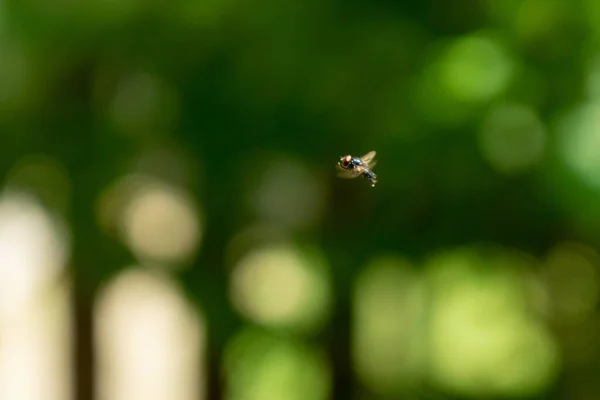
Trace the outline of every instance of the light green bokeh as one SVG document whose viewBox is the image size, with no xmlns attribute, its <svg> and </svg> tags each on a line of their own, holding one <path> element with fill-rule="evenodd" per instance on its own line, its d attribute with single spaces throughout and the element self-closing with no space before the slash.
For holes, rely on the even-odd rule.
<svg viewBox="0 0 600 400">
<path fill-rule="evenodd" d="M 544 125 L 538 117 L 534 110 L 524 105 L 518 104 L 504 104 L 493 108 L 483 121 L 479 136 L 479 142 L 481 150 L 486 158 L 493 168 L 502 173 L 515 173 L 533 166 L 540 160 L 544 153 L 546 141 L 546 133 Z"/>
<path fill-rule="evenodd" d="M 501 95 L 511 83 L 515 68 L 514 63 L 504 46 L 491 35 L 478 33 L 449 40 L 439 41 L 425 51 L 423 57 L 425 67 L 414 82 L 412 88 L 415 105 L 419 112 L 423 125 L 437 125 L 445 129 L 464 126 L 481 113 L 490 102 Z"/>
<path fill-rule="evenodd" d="M 445 128 L 459 126 L 465 123 L 473 114 L 473 110 L 457 100 L 449 91 L 444 88 L 440 78 L 440 65 L 437 61 L 438 55 L 432 54 L 426 68 L 422 71 L 413 85 L 415 106 L 419 111 L 421 118 L 421 123 L 428 125 L 431 124 L 441 126 Z"/>
<path fill-rule="evenodd" d="M 407 261 L 394 257 L 381 257 L 370 263 L 357 279 L 353 298 L 353 339 L 352 346 L 354 369 L 361 382 L 373 392 L 383 394 L 396 394 L 411 390 L 422 375 L 424 356 L 422 345 L 423 288 L 421 278 Z"/>
<path fill-rule="evenodd" d="M 224 373 L 226 380 L 225 400 L 303 400 L 307 399 L 316 400 L 328 399 L 331 388 L 331 376 L 329 364 L 323 354 L 318 350 L 284 337 L 276 336 L 254 328 L 246 328 L 233 339 L 226 348 L 224 364 Z"/>
<path fill-rule="evenodd" d="M 559 144 L 559 150 L 562 157 L 565 162 L 580 178 L 584 183 L 600 191 L 600 102 L 593 102 L 579 106 L 563 117 L 558 126 Z"/>
<path fill-rule="evenodd" d="M 522 272 L 528 261 L 516 254 L 497 252 L 478 253 L 472 250 L 461 250 L 440 255 L 433 259 L 428 266 L 429 286 L 431 290 L 430 327 L 430 371 L 432 380 L 443 389 L 462 395 L 477 396 L 526 396 L 540 394 L 549 387 L 555 377 L 559 363 L 556 344 L 545 327 L 532 312 Z"/>
<path fill-rule="evenodd" d="M 600 100 L 600 53 L 592 55 L 588 61 L 587 70 L 588 68 L 587 74 L 586 85 L 587 93 L 588 100 L 592 101 L 596 101 Z"/>
<path fill-rule="evenodd" d="M 316 250 L 288 245 L 275 246 L 260 248 L 249 253 L 236 265 L 231 278 L 230 297 L 236 309 L 248 319 L 263 326 L 276 329 L 290 330 L 299 333 L 309 334 L 318 331 L 323 325 L 329 315 L 331 304 L 331 291 L 325 260 Z"/>
<path fill-rule="evenodd" d="M 440 61 L 439 70 L 442 88 L 458 101 L 473 102 L 479 102 L 491 100 L 505 90 L 511 80 L 513 71 L 512 61 L 505 48 L 497 41 L 484 35 L 476 34 L 463 37 L 452 42 L 445 51 Z"/>
<path fill-rule="evenodd" d="M 541 270 L 541 277 L 546 289 L 552 307 L 551 314 L 552 319 L 561 325 L 566 326 L 580 324 L 591 318 L 593 318 L 600 299 L 600 256 L 594 249 L 579 243 L 563 243 L 554 247 L 547 257 Z"/>
</svg>

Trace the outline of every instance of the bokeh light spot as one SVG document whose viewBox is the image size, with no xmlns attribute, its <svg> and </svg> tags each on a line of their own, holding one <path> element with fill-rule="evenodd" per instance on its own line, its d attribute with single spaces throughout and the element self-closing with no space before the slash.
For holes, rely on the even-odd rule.
<svg viewBox="0 0 600 400">
<path fill-rule="evenodd" d="M 190 258 L 197 248 L 201 233 L 199 222 L 192 200 L 183 193 L 159 182 L 148 182 L 148 184 L 138 188 L 130 200 L 124 212 L 122 229 L 124 238 L 138 255 L 143 259 L 151 258 L 161 261 L 179 262 Z"/>
<path fill-rule="evenodd" d="M 260 179 L 250 196 L 250 202 L 257 215 L 267 221 L 291 227 L 303 227 L 310 226 L 315 223 L 322 212 L 323 206 L 323 191 L 316 179 L 305 166 L 293 161 L 282 161 L 273 163 L 260 175 Z"/>
<path fill-rule="evenodd" d="M 116 229 L 121 238 L 127 243 L 141 261 L 161 263 L 174 267 L 188 261 L 195 255 L 202 238 L 202 216 L 193 199 L 183 190 L 150 176 L 136 175 L 128 175 L 117 182 L 104 193 L 99 202 L 99 222 L 107 229 Z"/>
<path fill-rule="evenodd" d="M 289 246 L 276 246 L 254 250 L 239 261 L 231 275 L 231 299 L 235 307 L 248 318 L 265 326 L 296 330 L 304 332 L 311 331 L 319 328 L 328 314 L 330 302 L 329 282 L 324 263 L 320 256 Z"/>
<path fill-rule="evenodd" d="M 559 363 L 556 344 L 548 331 L 529 310 L 528 296 L 521 271 L 528 264 L 524 258 L 507 253 L 492 253 L 480 254 L 474 251 L 466 250 L 439 255 L 428 264 L 429 284 L 432 298 L 430 328 L 431 370 L 434 381 L 445 389 L 462 395 L 491 396 L 527 396 L 539 394 L 548 388 L 556 374 Z"/>
<path fill-rule="evenodd" d="M 560 122 L 558 127 L 560 138 L 559 149 L 566 164 L 576 172 L 585 183 L 597 189 L 600 189 L 600 104 L 590 103 L 581 106 L 564 117 Z"/>
<path fill-rule="evenodd" d="M 591 57 L 588 62 L 587 81 L 586 83 L 588 99 L 596 102 L 600 100 L 600 54 L 596 54 L 595 56 Z"/>
<path fill-rule="evenodd" d="M 100 92 L 107 90 L 104 86 L 111 85 L 115 87 L 109 102 L 109 114 L 116 127 L 123 133 L 132 134 L 151 134 L 170 129 L 179 111 L 179 102 L 175 91 L 164 81 L 157 76 L 146 72 L 133 72 L 116 78 L 116 83 L 112 81 L 113 77 L 109 75 L 105 77 L 101 72 L 97 78 Z"/>
<path fill-rule="evenodd" d="M 485 118 L 479 137 L 480 147 L 488 162 L 498 171 L 504 173 L 513 173 L 535 165 L 541 158 L 544 152 L 546 141 L 546 134 L 544 126 L 534 111 L 525 106 L 516 104 L 505 104 L 494 108 Z"/>
<path fill-rule="evenodd" d="M 560 323 L 568 325 L 581 322 L 590 317 L 596 308 L 600 297 L 600 255 L 594 250 L 583 245 L 572 243 L 557 245 L 548 256 L 541 273 L 542 279 L 548 292 L 552 307 L 552 316 Z"/>
<path fill-rule="evenodd" d="M 424 295 L 421 277 L 417 275 L 412 266 L 404 260 L 390 257 L 376 259 L 358 278 L 354 295 L 353 354 L 354 368 L 360 380 L 373 392 L 385 394 L 397 394 L 410 389 L 415 381 L 422 377 L 424 362 L 424 354 L 422 344 L 420 340 L 423 336 L 421 320 L 424 316 Z"/>
<path fill-rule="evenodd" d="M 68 256 L 68 250 L 67 232 L 59 220 L 49 214 L 31 197 L 21 193 L 5 191 L 0 198 L 0 275 L 4 278 L 0 279 L 0 314 L 16 312 L 23 306 L 24 302 L 30 301 L 43 284 L 52 278 L 57 276 L 64 267 Z"/>
<path fill-rule="evenodd" d="M 0 196 L 0 399 L 36 400 L 40 399 L 59 400 L 72 399 L 71 330 L 70 309 L 72 300 L 69 295 L 69 286 L 59 279 L 66 265 L 69 249 L 67 232 L 62 221 L 49 213 L 31 196 L 11 190 L 6 190 Z"/>
<path fill-rule="evenodd" d="M 251 251 L 268 246 L 275 246 L 280 244 L 285 245 L 290 242 L 292 235 L 285 229 L 277 225 L 265 223 L 254 223 L 239 230 L 231 239 L 227 247 L 226 254 L 226 262 L 228 269 L 233 266 Z"/>
<path fill-rule="evenodd" d="M 502 92 L 508 85 L 512 76 L 512 62 L 506 51 L 501 44 L 494 40 L 481 35 L 471 35 L 457 40 L 450 45 L 442 59 L 440 67 L 441 79 L 445 89 L 449 91 L 457 100 L 473 102 L 490 100 Z"/>
<path fill-rule="evenodd" d="M 331 374 L 328 362 L 320 352 L 305 345 L 282 337 L 277 337 L 255 329 L 247 328 L 236 336 L 228 345 L 225 352 L 224 369 L 227 385 L 225 397 L 228 400 L 302 400 L 306 399 L 317 400 L 324 400 L 330 398 Z"/>
<path fill-rule="evenodd" d="M 62 213 L 67 212 L 70 199 L 70 184 L 68 176 L 67 169 L 55 158 L 43 155 L 28 155 L 19 160 L 11 169 L 7 175 L 7 187 L 23 193 L 27 193 L 39 200 L 45 206 Z"/>
<path fill-rule="evenodd" d="M 473 114 L 472 110 L 456 99 L 449 91 L 444 88 L 444 83 L 440 81 L 439 64 L 430 64 L 424 70 L 413 88 L 415 105 L 419 109 L 420 115 L 421 123 L 425 125 L 434 124 L 445 128 L 459 126 L 469 119 Z"/>
<path fill-rule="evenodd" d="M 122 273 L 102 291 L 95 309 L 96 341 L 98 359 L 97 384 L 97 395 L 100 400 L 158 399 L 187 400 L 203 399 L 205 395 L 205 385 L 204 366 L 200 363 L 204 358 L 204 327 L 194 308 L 188 303 L 176 284 L 167 277 L 138 268 L 132 268 Z"/>
</svg>

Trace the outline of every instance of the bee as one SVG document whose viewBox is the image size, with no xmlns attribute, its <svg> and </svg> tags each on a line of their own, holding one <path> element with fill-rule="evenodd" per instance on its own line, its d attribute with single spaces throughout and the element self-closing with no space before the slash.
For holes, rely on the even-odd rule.
<svg viewBox="0 0 600 400">
<path fill-rule="evenodd" d="M 352 179 L 361 176 L 370 182 L 373 188 L 377 182 L 377 176 L 372 170 L 376 163 L 374 159 L 376 152 L 372 151 L 361 157 L 355 157 L 348 155 L 341 157 L 337 164 L 339 172 L 337 176 L 347 179 Z"/>
</svg>

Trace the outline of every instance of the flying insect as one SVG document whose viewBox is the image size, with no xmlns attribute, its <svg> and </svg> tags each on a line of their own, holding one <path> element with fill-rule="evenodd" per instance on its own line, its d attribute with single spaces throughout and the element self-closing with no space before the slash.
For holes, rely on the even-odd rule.
<svg viewBox="0 0 600 400">
<path fill-rule="evenodd" d="M 338 176 L 342 178 L 349 179 L 357 178 L 362 176 L 366 180 L 370 182 L 373 188 L 377 182 L 377 175 L 372 170 L 376 163 L 374 159 L 376 152 L 372 151 L 361 157 L 355 157 L 348 155 L 341 157 L 337 164 L 339 172 Z"/>
</svg>

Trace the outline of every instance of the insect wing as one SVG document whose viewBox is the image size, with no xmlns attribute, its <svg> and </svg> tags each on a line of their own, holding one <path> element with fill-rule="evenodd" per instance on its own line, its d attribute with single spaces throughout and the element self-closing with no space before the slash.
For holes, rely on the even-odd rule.
<svg viewBox="0 0 600 400">
<path fill-rule="evenodd" d="M 367 166 L 370 168 L 371 168 L 375 165 L 376 161 L 373 160 L 376 154 L 376 151 L 371 151 L 363 156 L 362 158 L 361 156 L 361 161 Z"/>
<path fill-rule="evenodd" d="M 342 169 L 337 173 L 338 177 L 346 179 L 352 179 L 361 176 L 362 172 L 363 172 L 363 168 L 357 167 L 348 170 Z"/>
</svg>

